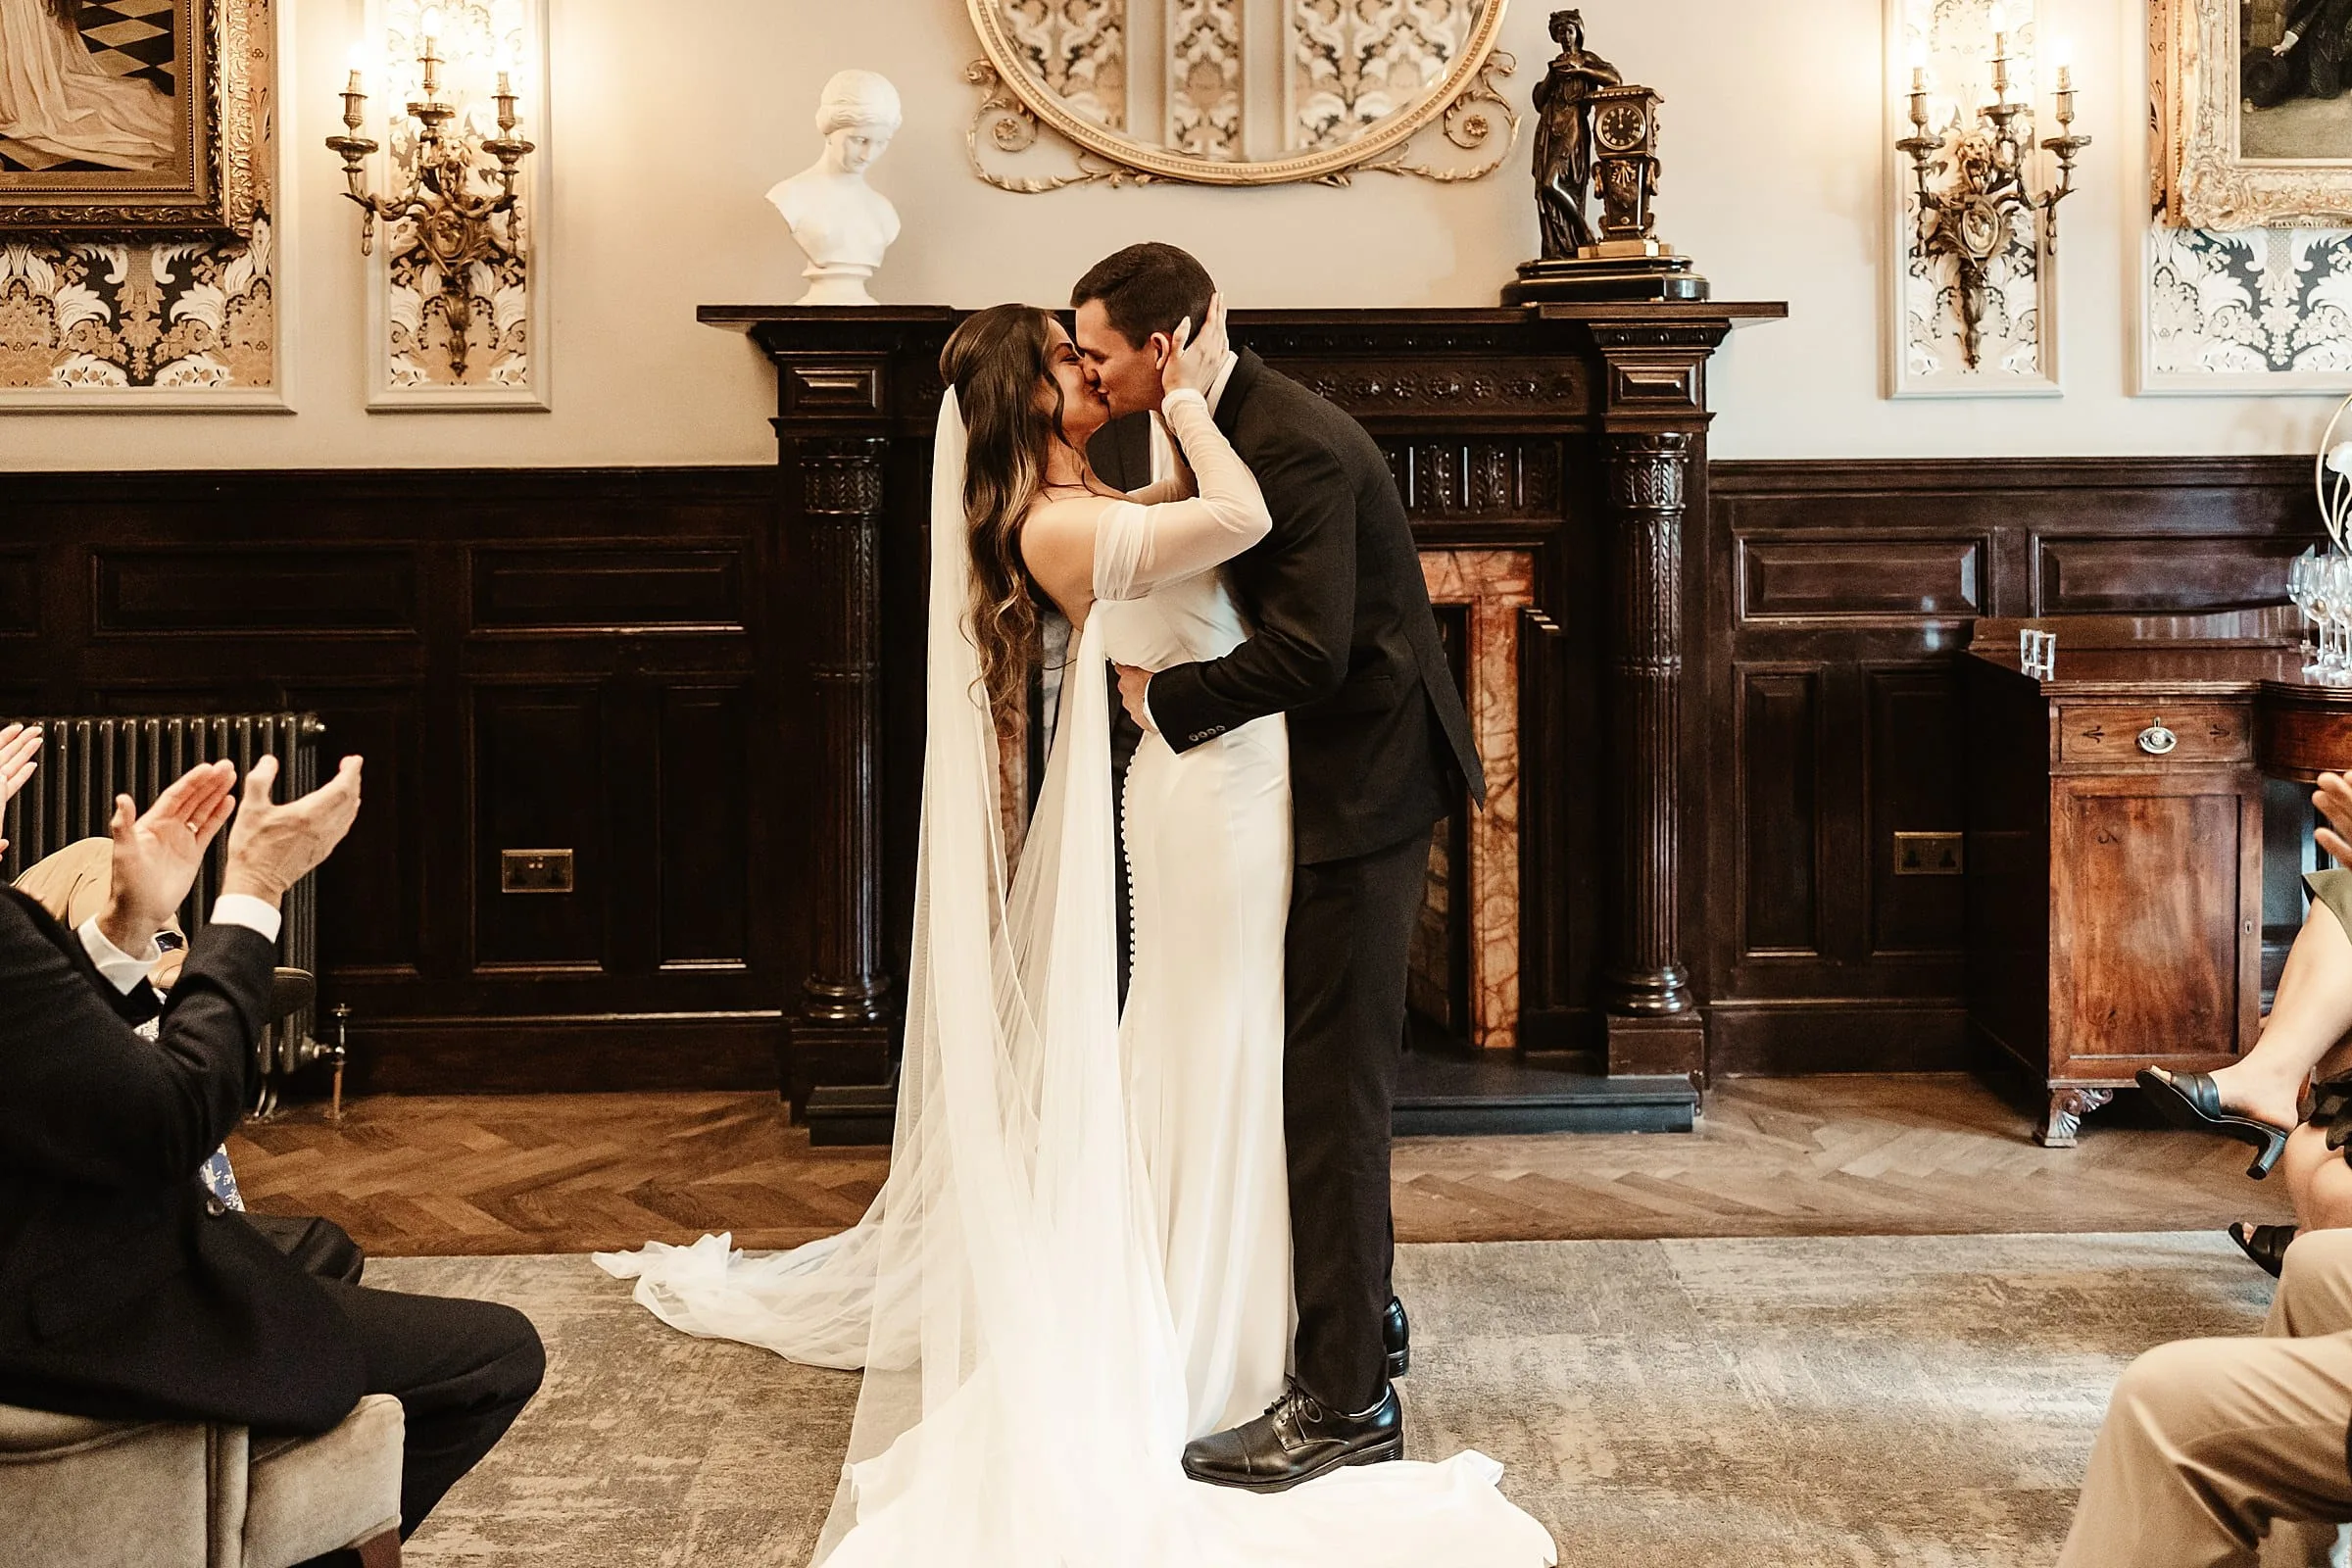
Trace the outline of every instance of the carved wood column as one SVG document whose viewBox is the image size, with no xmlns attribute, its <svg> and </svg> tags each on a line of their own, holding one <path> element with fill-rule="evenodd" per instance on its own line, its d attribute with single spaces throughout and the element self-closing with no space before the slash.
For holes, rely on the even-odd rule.
<svg viewBox="0 0 2352 1568">
<path fill-rule="evenodd" d="M 798 473 L 809 569 L 807 603 L 813 612 L 811 673 L 819 737 L 813 890 L 821 915 L 813 924 L 810 972 L 805 984 L 800 1014 L 805 1025 L 875 1026 L 887 1017 L 878 772 L 881 736 L 878 558 L 888 440 L 874 437 L 788 439 L 785 461 Z"/>
<path fill-rule="evenodd" d="M 1605 1004 L 1611 1015 L 1662 1019 L 1691 1012 L 1694 1004 L 1683 956 L 1679 899 L 1682 858 L 1681 739 L 1684 673 L 1684 517 L 1688 503 L 1693 440 L 1686 431 L 1611 435 L 1606 443 L 1612 508 L 1605 676 L 1611 742 L 1619 760 L 1613 812 L 1619 855 L 1615 906 L 1618 943 L 1606 975 Z M 1611 1028 L 1612 1070 L 1620 1057 L 1619 1031 Z"/>
</svg>

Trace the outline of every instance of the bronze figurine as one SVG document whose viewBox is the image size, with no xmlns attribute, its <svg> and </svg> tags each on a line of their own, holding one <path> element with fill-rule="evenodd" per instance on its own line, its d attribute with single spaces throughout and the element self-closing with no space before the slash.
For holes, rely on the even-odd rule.
<svg viewBox="0 0 2352 1568">
<path fill-rule="evenodd" d="M 1581 248 L 1596 243 L 1586 210 L 1593 160 L 1591 99 L 1595 91 L 1621 84 L 1623 76 L 1615 66 L 1586 48 L 1582 11 L 1571 9 L 1551 14 L 1549 31 L 1562 48 L 1532 94 L 1538 122 L 1534 139 L 1534 164 L 1542 231 L 1542 256 L 1546 261 L 1576 258 Z"/>
</svg>

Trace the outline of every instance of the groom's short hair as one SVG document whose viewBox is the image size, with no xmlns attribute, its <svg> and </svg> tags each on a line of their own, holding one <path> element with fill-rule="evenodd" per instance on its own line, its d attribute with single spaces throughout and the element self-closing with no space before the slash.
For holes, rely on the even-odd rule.
<svg viewBox="0 0 2352 1568">
<path fill-rule="evenodd" d="M 1215 289 L 1209 273 L 1195 257 L 1178 247 L 1160 242 L 1145 242 L 1122 249 L 1092 268 L 1072 289 L 1072 309 L 1100 300 L 1112 326 L 1133 346 L 1140 346 L 1155 332 L 1172 333 L 1188 317 L 1197 330 L 1204 320 Z"/>
</svg>

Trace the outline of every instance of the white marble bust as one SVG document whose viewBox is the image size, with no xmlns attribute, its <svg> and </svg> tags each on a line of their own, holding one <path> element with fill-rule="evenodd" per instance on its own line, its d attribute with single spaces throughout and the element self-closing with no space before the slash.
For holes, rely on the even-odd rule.
<svg viewBox="0 0 2352 1568">
<path fill-rule="evenodd" d="M 838 73 L 826 83 L 814 120 L 827 144 L 817 164 L 774 186 L 766 196 L 784 218 L 810 263 L 804 272 L 810 286 L 798 305 L 875 305 L 865 285 L 900 231 L 900 220 L 891 202 L 867 185 L 864 171 L 881 156 L 903 121 L 900 95 L 889 80 L 870 71 L 851 70 Z"/>
</svg>

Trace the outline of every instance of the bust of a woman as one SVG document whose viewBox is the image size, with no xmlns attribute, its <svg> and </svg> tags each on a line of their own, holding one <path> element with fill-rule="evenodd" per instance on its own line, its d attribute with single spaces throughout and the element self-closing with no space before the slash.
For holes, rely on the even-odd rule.
<svg viewBox="0 0 2352 1568">
<path fill-rule="evenodd" d="M 874 305 L 865 285 L 900 231 L 900 219 L 891 203 L 867 185 L 864 171 L 880 157 L 902 122 L 902 102 L 893 84 L 875 73 L 852 69 L 836 74 L 826 84 L 814 119 L 827 147 L 815 165 L 774 186 L 766 196 L 784 218 L 810 263 L 804 272 L 810 284 L 800 305 Z"/>
</svg>

